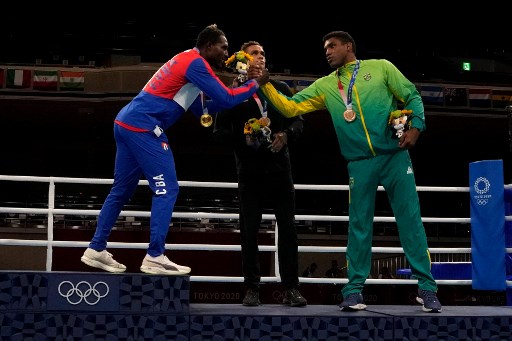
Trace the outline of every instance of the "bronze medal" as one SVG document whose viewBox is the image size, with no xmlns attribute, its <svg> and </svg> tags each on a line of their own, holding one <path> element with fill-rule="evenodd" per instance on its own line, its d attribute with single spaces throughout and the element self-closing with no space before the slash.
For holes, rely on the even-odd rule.
<svg viewBox="0 0 512 341">
<path fill-rule="evenodd" d="M 265 117 L 261 117 L 259 120 L 261 126 L 266 127 L 264 126 L 269 126 L 271 123 L 270 119 L 268 117 L 264 116 Z"/>
<path fill-rule="evenodd" d="M 355 112 L 351 109 L 347 109 L 344 113 L 343 115 L 345 120 L 350 123 L 351 122 L 353 122 L 356 118 Z"/>
<path fill-rule="evenodd" d="M 213 121 L 213 119 L 211 115 L 207 114 L 203 114 L 200 118 L 200 122 L 203 127 L 208 127 L 212 125 Z"/>
</svg>

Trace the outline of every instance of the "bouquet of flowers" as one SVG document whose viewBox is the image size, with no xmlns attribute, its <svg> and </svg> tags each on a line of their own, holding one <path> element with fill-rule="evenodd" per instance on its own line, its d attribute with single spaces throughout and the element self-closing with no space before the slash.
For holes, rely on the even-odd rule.
<svg viewBox="0 0 512 341">
<path fill-rule="evenodd" d="M 256 150 L 260 146 L 262 142 L 266 142 L 271 143 L 270 137 L 271 133 L 271 129 L 269 127 L 269 122 L 270 121 L 263 117 L 259 119 L 253 118 L 249 119 L 245 124 L 244 129 L 244 133 L 246 137 L 246 144 L 255 148 Z"/>
<path fill-rule="evenodd" d="M 254 58 L 242 50 L 235 53 L 227 59 L 225 63 L 226 67 L 230 68 L 234 70 L 239 74 L 237 78 L 239 85 L 247 81 L 247 71 L 249 67 L 249 63 Z"/>
<path fill-rule="evenodd" d="M 392 112 L 391 112 L 389 117 L 388 124 L 396 130 L 396 135 L 399 139 L 402 136 L 404 131 L 410 126 L 410 122 L 408 123 L 407 124 L 408 119 L 408 115 L 409 116 L 414 112 L 411 110 L 396 110 Z"/>
</svg>

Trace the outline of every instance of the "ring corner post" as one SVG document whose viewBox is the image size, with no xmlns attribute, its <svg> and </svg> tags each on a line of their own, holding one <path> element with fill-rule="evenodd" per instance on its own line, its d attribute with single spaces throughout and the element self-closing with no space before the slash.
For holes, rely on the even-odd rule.
<svg viewBox="0 0 512 341">
<path fill-rule="evenodd" d="M 471 228 L 472 276 L 472 288 L 478 290 L 507 291 L 505 259 L 505 212 L 503 164 L 503 160 L 487 160 L 469 163 L 469 184 Z"/>
</svg>

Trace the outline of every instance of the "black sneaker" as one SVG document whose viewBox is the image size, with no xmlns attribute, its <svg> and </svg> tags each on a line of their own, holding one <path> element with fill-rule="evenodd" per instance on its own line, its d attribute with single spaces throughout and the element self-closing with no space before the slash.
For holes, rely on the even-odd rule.
<svg viewBox="0 0 512 341">
<path fill-rule="evenodd" d="M 289 289 L 291 290 L 286 290 L 284 296 L 283 300 L 283 304 L 292 306 L 293 307 L 298 307 L 305 306 L 307 305 L 307 301 L 300 293 L 297 289 Z"/>
<path fill-rule="evenodd" d="M 353 293 L 344 297 L 343 301 L 339 306 L 340 310 L 343 311 L 357 311 L 366 309 L 367 306 L 364 304 L 363 297 L 361 293 Z"/>
<path fill-rule="evenodd" d="M 419 297 L 415 298 L 417 302 L 423 305 L 423 311 L 428 312 L 438 313 L 442 312 L 442 306 L 437 297 L 435 292 L 427 290 L 423 290 L 419 289 L 418 291 Z"/>
<path fill-rule="evenodd" d="M 248 289 L 246 292 L 246 294 L 243 300 L 243 305 L 246 306 L 259 306 L 260 304 L 259 295 L 259 291 L 254 289 Z"/>
</svg>

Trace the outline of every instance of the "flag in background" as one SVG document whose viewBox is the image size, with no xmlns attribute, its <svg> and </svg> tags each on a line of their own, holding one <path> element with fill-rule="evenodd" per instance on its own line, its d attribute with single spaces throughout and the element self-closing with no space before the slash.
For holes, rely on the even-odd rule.
<svg viewBox="0 0 512 341">
<path fill-rule="evenodd" d="M 3 88 L 4 84 L 4 69 L 0 69 L 0 88 Z"/>
<path fill-rule="evenodd" d="M 69 91 L 84 91 L 84 76 L 85 72 L 81 71 L 60 71 L 60 90 Z"/>
<path fill-rule="evenodd" d="M 52 71 L 34 70 L 33 85 L 33 90 L 52 91 L 56 91 L 58 83 L 58 75 L 57 71 Z"/>
<path fill-rule="evenodd" d="M 290 88 L 294 88 L 295 86 L 295 81 L 292 79 L 281 79 L 281 81 L 287 84 Z"/>
<path fill-rule="evenodd" d="M 499 90 L 493 89 L 492 92 L 492 107 L 495 108 L 503 108 L 508 105 L 512 103 L 512 90 Z"/>
<path fill-rule="evenodd" d="M 467 106 L 467 92 L 466 88 L 459 88 L 445 87 L 443 91 L 445 99 L 445 102 L 446 106 Z"/>
<path fill-rule="evenodd" d="M 297 80 L 296 82 L 296 86 L 295 88 L 297 92 L 302 90 L 309 86 L 310 85 L 315 81 L 313 80 Z"/>
<path fill-rule="evenodd" d="M 29 88 L 31 83 L 31 70 L 12 69 L 8 69 L 7 71 L 6 84 L 7 88 L 15 88 L 20 89 L 25 88 Z"/>
<path fill-rule="evenodd" d="M 491 89 L 483 89 L 469 88 L 469 105 L 472 107 L 483 107 L 490 108 L 491 106 Z"/>
<path fill-rule="evenodd" d="M 421 86 L 421 90 L 420 93 L 424 104 L 428 104 L 443 105 L 444 101 L 443 92 L 443 87 L 437 86 Z"/>
</svg>

